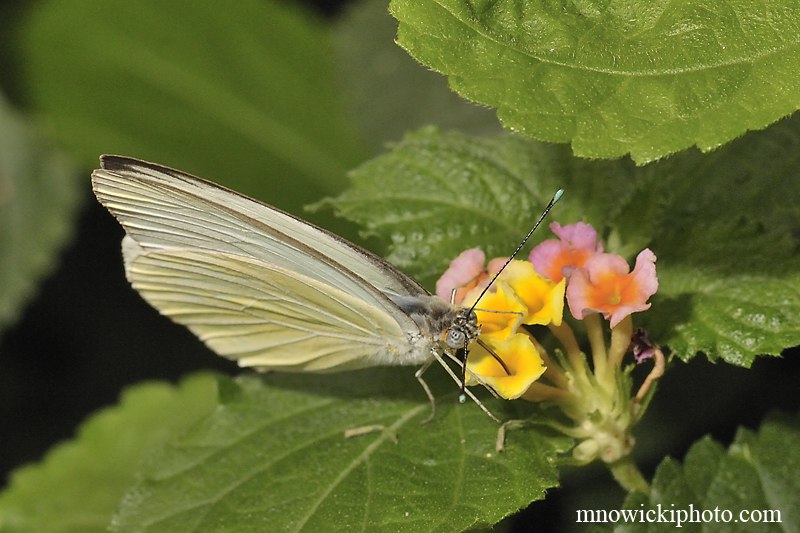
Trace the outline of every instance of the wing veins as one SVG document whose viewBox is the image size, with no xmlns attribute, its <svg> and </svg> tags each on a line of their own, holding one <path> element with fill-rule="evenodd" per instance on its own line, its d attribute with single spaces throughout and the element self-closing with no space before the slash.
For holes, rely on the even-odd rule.
<svg viewBox="0 0 800 533">
<path fill-rule="evenodd" d="M 299 306 L 307 310 L 306 316 L 312 317 L 321 315 L 356 328 L 368 334 L 371 330 L 344 318 L 312 306 L 311 304 L 295 299 L 289 300 L 287 293 L 272 285 L 276 292 L 266 292 L 259 288 L 255 288 L 233 278 L 225 281 L 230 284 L 246 290 L 257 290 L 266 297 L 262 299 L 251 297 L 251 302 L 270 301 L 289 302 L 295 306 Z M 181 303 L 192 303 L 192 300 L 197 298 L 197 286 L 180 274 L 167 274 L 159 273 L 160 276 L 172 279 L 174 284 L 171 288 L 164 288 L 148 287 L 141 283 L 139 286 L 152 292 L 171 293 L 185 295 L 190 297 Z M 251 308 L 260 309 L 265 312 L 270 312 L 287 316 L 292 316 L 286 313 L 281 313 L 274 309 L 265 309 L 260 306 L 239 302 L 233 299 L 214 296 L 214 300 L 231 304 L 237 310 L 255 318 L 261 318 L 247 310 Z M 338 301 L 338 304 L 343 306 L 366 322 L 366 318 L 360 311 L 343 301 Z M 316 286 L 305 285 L 309 288 L 324 296 L 328 296 Z M 175 283 L 176 280 L 185 281 L 182 283 Z M 243 272 L 239 271 L 242 276 L 248 275 Z M 178 286 L 186 290 L 177 290 Z M 280 298 L 277 294 L 288 297 Z"/>
</svg>

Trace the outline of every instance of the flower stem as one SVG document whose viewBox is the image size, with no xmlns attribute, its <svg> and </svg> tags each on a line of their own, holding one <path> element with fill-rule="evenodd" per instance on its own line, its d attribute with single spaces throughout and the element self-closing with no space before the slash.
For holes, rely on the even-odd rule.
<svg viewBox="0 0 800 533">
<path fill-rule="evenodd" d="M 655 348 L 653 356 L 654 366 L 641 386 L 635 397 L 635 402 L 640 404 L 653 384 L 655 382 L 664 374 L 665 366 L 665 359 L 663 353 L 660 348 Z"/>
<path fill-rule="evenodd" d="M 632 459 L 631 454 L 626 456 L 608 466 L 613 476 L 623 489 L 629 492 L 637 491 L 648 495 L 650 491 L 649 485 Z"/>
<path fill-rule="evenodd" d="M 584 357 L 578 344 L 574 331 L 566 322 L 562 322 L 560 326 L 556 326 L 551 323 L 548 327 L 562 345 L 566 354 L 573 371 L 583 374 L 586 366 Z"/>
<path fill-rule="evenodd" d="M 547 368 L 544 374 L 552 383 L 561 388 L 567 390 L 569 385 L 569 381 L 564 374 L 560 365 L 553 361 L 549 354 L 533 335 L 531 332 L 523 328 L 528 335 L 532 343 L 538 352 L 542 359 L 544 364 Z"/>
<path fill-rule="evenodd" d="M 591 313 L 584 318 L 584 322 L 592 353 L 592 359 L 594 366 L 594 372 L 596 376 L 604 376 L 606 372 L 607 360 L 606 346 L 601 321 L 600 314 L 596 313 Z"/>
<path fill-rule="evenodd" d="M 633 332 L 633 324 L 631 316 L 629 314 L 619 322 L 611 331 L 611 337 L 608 355 L 607 359 L 608 363 L 607 372 L 615 373 L 620 366 L 623 359 L 631 343 L 631 339 Z M 613 376 L 598 376 L 601 381 L 605 381 Z"/>
<path fill-rule="evenodd" d="M 536 402 L 543 401 L 561 401 L 571 397 L 569 393 L 563 389 L 536 382 L 538 383 L 533 383 L 521 397 L 527 400 Z"/>
</svg>

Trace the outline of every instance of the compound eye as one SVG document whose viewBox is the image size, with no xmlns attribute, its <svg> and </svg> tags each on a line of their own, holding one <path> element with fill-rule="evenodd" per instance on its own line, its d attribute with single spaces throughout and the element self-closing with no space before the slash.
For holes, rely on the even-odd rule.
<svg viewBox="0 0 800 533">
<path fill-rule="evenodd" d="M 450 329 L 447 334 L 445 339 L 445 343 L 448 347 L 452 349 L 456 349 L 463 348 L 466 340 L 466 336 L 464 332 L 460 330 L 456 329 Z"/>
</svg>

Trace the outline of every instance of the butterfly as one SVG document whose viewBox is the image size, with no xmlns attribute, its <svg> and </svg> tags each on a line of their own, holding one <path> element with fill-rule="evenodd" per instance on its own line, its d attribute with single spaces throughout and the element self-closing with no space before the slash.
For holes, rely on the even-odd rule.
<svg viewBox="0 0 800 533">
<path fill-rule="evenodd" d="M 330 232 L 276 208 L 206 180 L 167 167 L 127 157 L 103 155 L 100 168 L 92 172 L 93 193 L 125 229 L 122 247 L 126 278 L 143 298 L 162 314 L 187 327 L 217 354 L 262 371 L 330 372 L 384 365 L 419 365 L 415 375 L 432 404 L 431 419 L 436 411 L 434 397 L 422 376 L 434 360 L 440 363 L 465 394 L 494 419 L 498 420 L 463 384 L 467 349 L 476 341 L 480 330 L 474 308 L 462 308 L 440 299 L 382 258 Z M 559 191 L 513 255 L 517 254 L 563 191 Z M 461 377 L 446 363 L 447 358 L 461 367 Z"/>
</svg>

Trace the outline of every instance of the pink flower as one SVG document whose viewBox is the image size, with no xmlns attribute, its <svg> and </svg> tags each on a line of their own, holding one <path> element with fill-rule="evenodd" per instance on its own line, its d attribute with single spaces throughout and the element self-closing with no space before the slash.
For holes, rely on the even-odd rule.
<svg viewBox="0 0 800 533">
<path fill-rule="evenodd" d="M 479 276 L 484 272 L 485 258 L 484 252 L 479 248 L 472 248 L 464 251 L 451 261 L 450 266 L 437 281 L 436 286 L 436 295 L 449 302 L 453 289 L 457 289 L 455 303 L 459 303 L 463 298 L 464 294 L 477 284 Z"/>
<path fill-rule="evenodd" d="M 485 267 L 485 253 L 479 248 L 473 248 L 464 251 L 451 262 L 449 267 L 437 281 L 435 294 L 449 303 L 453 289 L 457 289 L 454 304 L 460 304 L 463 300 L 465 295 L 472 289 L 476 287 L 484 288 L 489 281 L 502 267 L 508 259 L 501 257 L 492 259 Z"/>
<path fill-rule="evenodd" d="M 629 266 L 623 258 L 615 254 L 598 253 L 587 259 L 581 268 L 575 269 L 571 274 L 566 292 L 568 305 L 573 316 L 579 320 L 593 312 L 600 312 L 609 320 L 612 328 L 628 315 L 648 309 L 652 305 L 646 302 L 658 289 L 655 264 L 657 258 L 650 249 L 644 249 L 637 257 L 634 271 L 629 273 Z"/>
<path fill-rule="evenodd" d="M 582 222 L 567 225 L 563 227 L 558 222 L 553 222 L 550 226 L 551 231 L 557 235 L 560 240 L 550 239 L 544 241 L 533 249 L 529 256 L 529 260 L 540 274 L 554 281 L 558 282 L 576 268 L 581 267 L 592 256 L 603 251 L 603 244 L 597 242 L 597 232 L 590 224 Z"/>
</svg>

